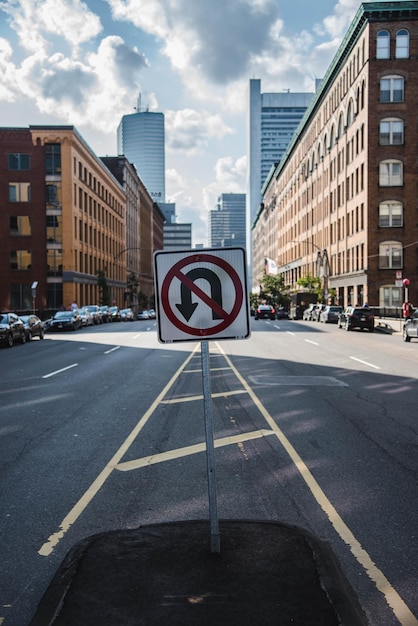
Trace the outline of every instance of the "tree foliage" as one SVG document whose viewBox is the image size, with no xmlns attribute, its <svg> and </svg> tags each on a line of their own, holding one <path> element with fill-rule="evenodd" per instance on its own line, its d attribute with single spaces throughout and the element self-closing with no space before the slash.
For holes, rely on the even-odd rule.
<svg viewBox="0 0 418 626">
<path fill-rule="evenodd" d="M 263 301 L 276 307 L 281 306 L 287 306 L 289 301 L 288 290 L 284 283 L 283 275 L 264 275 L 260 280 L 260 292 L 258 296 L 258 301 Z"/>
<path fill-rule="evenodd" d="M 101 305 L 110 305 L 110 300 L 111 296 L 110 291 L 105 272 L 103 270 L 99 270 L 97 274 L 97 284 L 99 288 L 100 292 L 100 301 Z"/>
</svg>

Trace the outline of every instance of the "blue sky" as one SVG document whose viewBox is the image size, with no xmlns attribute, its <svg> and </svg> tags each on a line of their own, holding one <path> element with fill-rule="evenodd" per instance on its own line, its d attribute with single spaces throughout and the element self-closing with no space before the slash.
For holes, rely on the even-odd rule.
<svg viewBox="0 0 418 626">
<path fill-rule="evenodd" d="M 260 77 L 263 91 L 312 91 L 315 79 L 323 76 L 360 4 L 359 0 L 210 0 L 16 0 L 0 0 L 0 125 L 26 127 L 32 124 L 70 124 L 75 126 L 98 156 L 116 154 L 116 130 L 122 115 L 134 112 L 140 92 L 142 107 L 165 113 L 166 137 L 166 183 L 167 201 L 176 202 L 178 221 L 193 222 L 193 242 L 207 244 L 207 214 L 215 207 L 218 194 L 229 192 L 244 193 L 246 176 L 246 124 L 248 80 Z"/>
</svg>

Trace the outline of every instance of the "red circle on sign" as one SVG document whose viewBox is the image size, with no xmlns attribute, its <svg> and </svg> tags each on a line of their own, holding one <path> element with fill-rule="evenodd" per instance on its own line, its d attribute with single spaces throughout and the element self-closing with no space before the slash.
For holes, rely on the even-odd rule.
<svg viewBox="0 0 418 626">
<path fill-rule="evenodd" d="M 196 254 L 182 259 L 175 264 L 167 274 L 163 282 L 161 292 L 161 302 L 168 319 L 178 329 L 188 334 L 199 336 L 208 336 L 213 335 L 224 330 L 230 326 L 239 314 L 243 300 L 243 295 L 241 282 L 237 273 L 233 267 L 223 259 L 209 254 Z M 226 272 L 231 279 L 235 288 L 235 292 L 236 296 L 233 308 L 229 314 L 224 311 L 224 318 L 222 322 L 214 327 L 203 329 L 190 327 L 177 318 L 170 306 L 168 294 L 170 286 L 175 277 L 183 283 L 189 283 L 194 286 L 191 290 L 198 294 L 210 307 L 211 305 L 211 299 L 188 279 L 186 275 L 181 272 L 182 268 L 193 263 L 198 263 L 205 262 L 211 263 L 220 267 Z M 216 308 L 219 308 L 216 302 L 212 301 Z"/>
</svg>

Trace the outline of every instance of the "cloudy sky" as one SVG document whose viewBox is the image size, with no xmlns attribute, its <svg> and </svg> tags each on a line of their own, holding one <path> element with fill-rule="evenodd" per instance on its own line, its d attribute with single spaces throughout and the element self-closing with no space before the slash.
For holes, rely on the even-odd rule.
<svg viewBox="0 0 418 626">
<path fill-rule="evenodd" d="M 224 192 L 245 193 L 247 91 L 249 78 L 261 78 L 262 91 L 312 91 L 315 79 L 323 76 L 360 4 L 359 0 L 199 0 L 0 0 L 0 125 L 26 127 L 32 124 L 73 124 L 98 156 L 116 155 L 116 130 L 122 115 L 133 112 L 141 93 L 141 108 L 164 112 L 166 129 L 166 183 L 167 201 L 176 202 L 178 221 L 193 222 L 193 242 L 207 244 L 207 211 L 215 207 L 217 195 Z"/>
</svg>

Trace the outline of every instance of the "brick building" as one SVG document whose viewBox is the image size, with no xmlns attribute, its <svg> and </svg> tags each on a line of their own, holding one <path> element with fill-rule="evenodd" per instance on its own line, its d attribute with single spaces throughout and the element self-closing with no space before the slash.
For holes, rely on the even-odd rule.
<svg viewBox="0 0 418 626">
<path fill-rule="evenodd" d="M 124 155 L 108 157 L 101 157 L 102 161 L 124 188 L 126 193 L 126 243 L 124 251 L 127 277 L 134 275 L 138 282 L 138 290 L 147 296 L 149 306 L 154 305 L 153 257 L 154 251 L 163 249 L 163 231 L 165 218 L 158 204 L 154 202 L 150 194 L 137 173 L 135 166 L 129 162 Z M 128 304 L 137 304 L 135 301 Z"/>
<path fill-rule="evenodd" d="M 327 299 L 332 297 L 341 305 L 363 303 L 388 308 L 400 307 L 405 296 L 403 278 L 410 279 L 409 299 L 418 305 L 418 221 L 417 217 L 418 145 L 418 2 L 414 1 L 365 3 L 361 5 L 282 161 L 270 174 L 263 188 L 263 202 L 252 227 L 253 243 L 254 286 L 258 284 L 266 258 L 273 259 L 287 284 L 296 291 L 298 278 L 308 275 L 322 276 Z"/>
<path fill-rule="evenodd" d="M 100 302 L 100 291 L 97 279 L 98 272 L 103 270 L 110 289 L 112 302 L 122 307 L 125 301 L 127 270 L 126 248 L 142 246 L 137 237 L 144 237 L 149 247 L 162 241 L 162 214 L 155 209 L 152 201 L 143 200 L 143 232 L 139 226 L 127 246 L 126 219 L 127 193 L 122 185 L 90 148 L 73 126 L 30 126 L 26 128 L 0 128 L 0 264 L 2 275 L 0 286 L 0 310 L 20 310 L 33 308 L 31 285 L 37 281 L 35 308 L 39 311 L 67 306 L 74 300 L 80 305 Z M 147 273 L 153 273 L 150 255 L 144 262 Z M 149 196 L 139 180 L 139 196 L 144 199 Z M 154 219 L 161 222 L 153 232 L 152 223 Z M 152 279 L 148 279 L 147 290 L 151 293 Z"/>
</svg>

